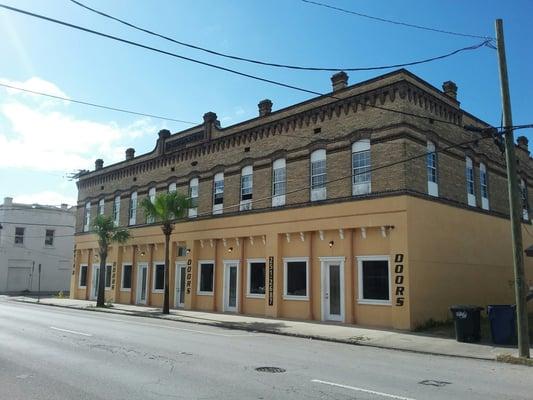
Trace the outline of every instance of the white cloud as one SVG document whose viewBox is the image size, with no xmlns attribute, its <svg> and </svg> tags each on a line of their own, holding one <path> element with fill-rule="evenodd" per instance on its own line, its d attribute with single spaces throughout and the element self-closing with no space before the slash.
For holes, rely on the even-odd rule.
<svg viewBox="0 0 533 400">
<path fill-rule="evenodd" d="M 75 205 L 77 200 L 73 197 L 62 194 L 57 192 L 49 191 L 43 191 L 39 192 L 30 194 L 23 194 L 15 195 L 13 201 L 17 203 L 30 204 L 51 205 L 58 206 L 61 204 Z"/>
<path fill-rule="evenodd" d="M 92 169 L 95 158 L 104 158 L 106 165 L 118 161 L 124 158 L 124 150 L 131 145 L 132 140 L 157 131 L 148 118 L 137 119 L 131 124 L 122 126 L 114 122 L 102 123 L 79 118 L 68 113 L 62 102 L 51 107 L 51 103 L 41 97 L 36 107 L 13 90 L 7 90 L 9 97 L 0 104 L 0 114 L 7 122 L 7 126 L 3 126 L 0 118 L 0 168 L 22 168 L 45 171 L 70 171 L 78 169 Z M 10 82 L 14 86 L 19 86 L 64 97 L 68 97 L 61 89 L 54 84 L 35 77 L 23 82 Z"/>
<path fill-rule="evenodd" d="M 69 98 L 60 88 L 53 83 L 42 79 L 38 77 L 33 77 L 25 81 L 11 81 L 6 79 L 0 78 L 0 83 L 15 87 L 33 91 L 38 92 L 44 93 L 65 98 Z M 39 95 L 38 95 L 10 88 L 6 88 L 8 94 L 13 95 L 17 95 L 17 94 L 29 96 L 40 99 L 43 98 Z"/>
</svg>

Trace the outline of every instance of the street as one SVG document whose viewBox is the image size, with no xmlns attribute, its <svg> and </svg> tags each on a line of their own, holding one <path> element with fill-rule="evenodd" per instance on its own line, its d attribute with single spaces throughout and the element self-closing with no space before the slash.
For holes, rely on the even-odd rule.
<svg viewBox="0 0 533 400">
<path fill-rule="evenodd" d="M 0 399 L 33 399 L 316 399 L 531 399 L 533 391 L 533 370 L 527 367 L 459 358 L 434 356 L 234 330 L 146 318 L 65 309 L 0 300 Z M 256 371 L 260 367 L 278 367 L 278 372 Z"/>
</svg>

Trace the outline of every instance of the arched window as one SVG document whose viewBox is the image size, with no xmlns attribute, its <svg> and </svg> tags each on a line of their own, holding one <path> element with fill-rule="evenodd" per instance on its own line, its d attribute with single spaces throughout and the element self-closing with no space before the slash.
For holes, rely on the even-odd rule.
<svg viewBox="0 0 533 400">
<path fill-rule="evenodd" d="M 327 176 L 326 171 L 326 149 L 315 150 L 311 155 L 311 169 L 310 173 L 311 177 L 310 181 L 311 187 L 311 201 L 325 200 L 327 196 L 326 185 Z"/>
<path fill-rule="evenodd" d="M 130 197 L 129 210 L 129 225 L 135 225 L 136 223 L 137 202 L 137 192 L 133 192 Z"/>
<path fill-rule="evenodd" d="M 480 164 L 480 186 L 481 198 L 482 208 L 486 210 L 489 210 L 489 206 L 488 185 L 488 177 L 487 170 L 485 164 L 481 163 Z"/>
<path fill-rule="evenodd" d="M 427 154 L 426 158 L 427 164 L 427 170 L 428 192 L 429 195 L 438 197 L 438 183 L 437 156 L 435 150 L 435 146 L 433 142 L 429 141 L 427 143 Z"/>
<path fill-rule="evenodd" d="M 253 166 L 245 166 L 241 172 L 241 184 L 240 207 L 240 211 L 251 210 L 252 208 L 253 184 Z"/>
<path fill-rule="evenodd" d="M 190 206 L 188 214 L 190 218 L 195 217 L 198 215 L 198 192 L 199 194 L 198 188 L 199 182 L 198 178 L 192 178 L 189 183 L 189 190 Z"/>
<path fill-rule="evenodd" d="M 224 172 L 219 173 L 215 174 L 214 178 L 213 189 L 213 214 L 223 214 L 224 188 Z"/>
<path fill-rule="evenodd" d="M 274 161 L 272 167 L 272 207 L 284 205 L 286 200 L 285 196 L 286 190 L 286 160 L 283 158 Z"/>
<path fill-rule="evenodd" d="M 466 157 L 466 175 L 467 197 L 467 201 L 469 206 L 476 206 L 475 186 L 474 177 L 474 171 L 473 162 L 470 157 Z"/>
<path fill-rule="evenodd" d="M 355 195 L 367 194 L 371 192 L 371 176 L 370 139 L 364 139 L 353 143 L 352 148 L 352 194 Z"/>
</svg>

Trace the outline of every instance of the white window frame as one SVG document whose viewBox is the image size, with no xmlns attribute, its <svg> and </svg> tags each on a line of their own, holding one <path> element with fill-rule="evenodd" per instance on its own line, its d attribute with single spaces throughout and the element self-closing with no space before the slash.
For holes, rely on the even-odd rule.
<svg viewBox="0 0 533 400">
<path fill-rule="evenodd" d="M 281 158 L 274 161 L 272 165 L 272 207 L 276 207 L 285 205 L 286 199 L 287 184 L 286 171 L 286 162 L 285 158 Z M 276 180 L 276 170 L 283 170 L 283 179 Z M 276 185 L 282 185 L 283 189 L 283 193 L 276 194 L 275 187 L 276 189 Z"/>
<path fill-rule="evenodd" d="M 150 187 L 148 193 L 148 198 L 149 198 L 151 203 L 154 204 L 156 195 L 156 187 Z M 148 223 L 154 223 L 155 221 L 153 217 L 148 217 L 146 221 Z"/>
<path fill-rule="evenodd" d="M 119 226 L 120 222 L 120 211 L 121 197 L 122 196 L 118 195 L 114 197 L 113 204 L 113 218 L 115 226 Z"/>
<path fill-rule="evenodd" d="M 113 265 L 109 264 L 106 264 L 105 269 L 104 283 L 104 287 L 105 291 L 109 291 L 112 290 L 112 279 Z M 107 271 L 109 267 L 111 270 L 111 272 L 109 286 L 107 286 L 107 281 L 106 283 L 107 277 Z"/>
<path fill-rule="evenodd" d="M 195 201 L 198 202 L 199 194 L 199 179 L 197 178 L 192 178 L 189 182 L 189 196 L 191 203 L 196 199 Z M 198 206 L 194 207 L 189 208 L 188 212 L 188 216 L 189 218 L 193 218 L 197 217 L 198 213 Z M 195 188 L 194 190 L 192 189 Z"/>
<path fill-rule="evenodd" d="M 467 200 L 468 205 L 474 207 L 476 206 L 475 183 L 474 168 L 473 160 L 469 157 L 466 157 L 466 167 L 465 172 L 466 178 Z"/>
<path fill-rule="evenodd" d="M 198 261 L 197 280 L 197 295 L 213 296 L 216 283 L 216 265 L 214 260 L 200 260 Z M 202 265 L 204 264 L 213 264 L 213 290 L 211 291 L 201 291 L 200 289 L 201 275 Z"/>
<path fill-rule="evenodd" d="M 26 232 L 26 227 L 15 226 L 14 239 L 14 246 L 21 247 L 22 247 L 25 245 L 24 240 Z M 22 229 L 22 235 L 17 235 L 17 229 Z M 17 237 L 21 237 L 22 239 L 21 243 L 17 243 Z"/>
<path fill-rule="evenodd" d="M 165 275 L 164 270 L 165 262 L 163 261 L 154 261 L 152 264 L 152 289 L 152 293 L 164 293 L 165 281 Z M 157 289 L 155 288 L 156 280 L 156 272 L 158 264 L 163 266 L 163 288 L 161 289 Z"/>
<path fill-rule="evenodd" d="M 284 268 L 283 291 L 283 300 L 290 300 L 309 301 L 309 257 L 284 257 L 283 260 Z M 288 262 L 306 262 L 306 296 L 302 296 L 290 295 L 287 294 L 287 286 L 288 280 L 287 282 Z"/>
<path fill-rule="evenodd" d="M 267 281 L 266 277 L 267 269 L 267 263 L 265 258 L 256 258 L 252 259 L 247 259 L 247 268 L 246 272 L 247 280 L 247 286 L 246 297 L 249 298 L 258 298 L 263 299 L 265 298 L 265 294 L 261 294 L 250 293 L 251 285 L 251 264 L 254 263 L 264 263 L 265 265 L 265 293 L 267 292 Z"/>
<path fill-rule="evenodd" d="M 357 300 L 358 304 L 383 305 L 392 305 L 392 296 L 391 289 L 392 285 L 391 278 L 391 268 L 390 257 L 387 255 L 374 255 L 370 256 L 357 256 L 356 258 L 358 269 L 358 295 Z M 363 272 L 362 265 L 364 261 L 387 261 L 388 269 L 388 284 L 389 300 L 381 300 L 367 299 L 363 298 Z"/>
<path fill-rule="evenodd" d="M 428 193 L 430 196 L 439 197 L 438 184 L 438 161 L 435 144 L 431 141 L 427 141 L 426 169 L 427 181 L 428 189 Z M 431 180 L 429 171 L 430 169 L 434 170 L 435 181 Z M 432 166 L 430 167 L 429 163 L 430 157 L 432 160 Z"/>
<path fill-rule="evenodd" d="M 90 229 L 91 209 L 91 202 L 89 201 L 90 202 L 86 202 L 84 210 L 84 225 L 83 230 L 84 232 L 88 232 Z"/>
<path fill-rule="evenodd" d="M 120 291 L 127 292 L 131 292 L 131 287 L 129 288 L 125 288 L 123 287 L 124 279 L 124 274 L 125 266 L 128 265 L 131 267 L 130 280 L 130 286 L 133 286 L 133 263 L 129 263 L 127 262 L 122 264 L 121 273 L 120 287 Z"/>
<path fill-rule="evenodd" d="M 223 213 L 224 188 L 224 173 L 220 172 L 216 174 L 215 175 L 213 179 L 213 207 L 212 212 L 214 215 Z M 216 194 L 221 194 L 222 196 L 222 203 L 220 204 L 215 204 Z M 217 193 L 217 183 L 220 183 L 218 182 L 222 182 L 222 189 L 221 191 Z"/>
<path fill-rule="evenodd" d="M 132 193 L 131 193 L 130 197 L 129 214 L 129 225 L 134 225 L 136 224 L 137 204 L 137 193 L 136 191 Z"/>
<path fill-rule="evenodd" d="M 240 206 L 239 210 L 242 211 L 252 210 L 253 194 L 253 166 L 249 165 L 242 168 L 241 172 L 240 197 Z M 244 188 L 244 178 L 250 176 L 250 187 Z M 250 192 L 251 199 L 243 199 L 244 195 L 244 189 L 248 190 L 249 188 Z"/>
<path fill-rule="evenodd" d="M 352 144 L 352 195 L 362 195 L 371 193 L 371 145 L 369 139 L 362 139 Z M 368 164 L 363 166 L 356 167 L 354 161 L 354 157 L 358 155 L 366 156 L 368 152 Z M 368 179 L 357 181 L 359 176 L 365 177 L 368 173 Z"/>
<path fill-rule="evenodd" d="M 104 215 L 105 211 L 105 200 L 106 199 L 102 198 L 99 200 L 98 207 L 98 214 L 100 215 Z"/>
<path fill-rule="evenodd" d="M 311 201 L 319 201 L 327 199 L 327 155 L 325 149 L 319 149 L 312 152 L 310 158 L 310 197 Z M 324 162 L 324 172 L 319 174 L 313 174 L 313 163 Z M 324 176 L 324 186 L 316 187 L 313 183 L 313 179 L 320 176 Z"/>
<path fill-rule="evenodd" d="M 88 265 L 86 264 L 80 264 L 79 268 L 78 281 L 78 288 L 81 289 L 85 289 L 87 288 L 88 272 Z M 81 271 L 84 266 L 86 268 L 86 272 L 85 277 L 86 275 L 86 281 L 84 286 L 81 286 L 81 275 L 82 277 Z"/>
<path fill-rule="evenodd" d="M 168 184 L 168 193 L 175 192 L 177 191 L 177 184 L 175 182 Z"/>
<path fill-rule="evenodd" d="M 480 184 L 481 204 L 483 209 L 488 210 L 489 210 L 489 200 L 488 195 L 489 197 L 488 184 L 488 174 L 486 166 L 484 163 L 480 163 Z M 483 195 L 486 194 L 486 196 Z"/>
</svg>

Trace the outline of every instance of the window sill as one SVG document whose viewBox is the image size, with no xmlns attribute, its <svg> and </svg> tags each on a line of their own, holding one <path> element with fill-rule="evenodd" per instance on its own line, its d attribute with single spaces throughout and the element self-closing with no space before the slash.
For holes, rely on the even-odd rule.
<svg viewBox="0 0 533 400">
<path fill-rule="evenodd" d="M 105 291 L 110 291 L 113 289 L 110 287 L 105 287 Z"/>
<path fill-rule="evenodd" d="M 213 292 L 203 292 L 199 291 L 198 290 L 197 295 L 204 296 L 213 296 Z"/>
<path fill-rule="evenodd" d="M 373 305 L 388 306 L 392 305 L 392 302 L 389 300 L 372 300 L 362 299 L 358 299 L 357 302 L 358 304 L 365 305 Z"/>
<path fill-rule="evenodd" d="M 120 291 L 123 292 L 131 292 L 131 288 L 120 288 Z"/>
<path fill-rule="evenodd" d="M 247 298 L 258 299 L 264 299 L 265 297 L 265 295 L 263 294 L 247 294 L 246 296 Z"/>
<path fill-rule="evenodd" d="M 78 286 L 78 289 L 87 289 L 87 286 Z"/>
<path fill-rule="evenodd" d="M 286 300 L 306 301 L 309 301 L 309 297 L 307 296 L 299 296 L 287 295 L 283 295 L 283 299 Z"/>
<path fill-rule="evenodd" d="M 153 288 L 152 293 L 160 294 L 163 294 L 164 293 L 164 289 L 154 289 Z"/>
</svg>

